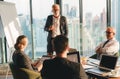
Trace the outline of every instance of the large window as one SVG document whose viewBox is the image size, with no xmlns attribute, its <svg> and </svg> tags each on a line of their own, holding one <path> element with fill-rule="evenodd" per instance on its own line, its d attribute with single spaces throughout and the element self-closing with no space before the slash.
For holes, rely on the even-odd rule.
<svg viewBox="0 0 120 79">
<path fill-rule="evenodd" d="M 105 30 L 107 25 L 106 14 L 106 0 L 61 0 L 61 15 L 65 16 L 67 18 L 68 26 L 68 36 L 69 40 L 70 48 L 74 48 L 83 53 L 80 53 L 84 55 L 89 55 L 93 54 L 96 46 L 105 39 Z M 15 3 L 19 19 L 22 27 L 23 33 L 24 34 L 29 38 L 29 44 L 26 50 L 26 54 L 27 54 L 32 58 L 37 58 L 43 55 L 43 54 L 47 54 L 47 49 L 46 51 L 47 43 L 47 35 L 48 33 L 44 31 L 44 26 L 48 15 L 52 13 L 51 11 L 51 7 L 55 0 L 51 0 L 49 1 L 45 0 L 4 0 L 6 1 Z M 111 24 L 117 28 L 118 30 L 119 28 L 120 23 L 119 20 L 120 12 L 118 8 L 119 4 L 120 6 L 120 1 L 118 0 L 111 0 L 112 8 L 112 17 Z M 118 37 L 118 36 L 120 32 L 117 32 L 117 39 L 119 39 L 120 41 L 120 37 Z M 31 7 L 30 5 L 30 1 L 31 1 Z M 81 2 L 83 3 L 80 3 Z"/>
<path fill-rule="evenodd" d="M 3 56 L 4 52 L 3 48 L 4 50 L 3 45 L 3 38 L 0 37 L 0 53 L 1 51 L 0 56 L 0 63 L 3 63 L 4 61 L 4 54 Z"/>
<path fill-rule="evenodd" d="M 27 48 L 25 52 L 27 54 L 29 54 L 32 50 L 31 51 L 32 47 L 31 35 L 31 31 L 30 18 L 30 4 L 29 0 L 6 0 L 4 1 L 15 3 L 16 8 L 19 20 L 22 28 L 21 28 L 23 32 L 23 34 L 27 36 L 29 40 L 29 43 Z M 9 53 L 9 52 L 8 51 L 8 53 Z"/>
<path fill-rule="evenodd" d="M 67 18 L 68 26 L 68 36 L 70 44 L 70 48 L 74 48 L 80 51 L 80 26 L 79 11 L 79 0 L 62 0 L 62 15 L 63 15 Z"/>
<path fill-rule="evenodd" d="M 23 34 L 27 36 L 29 40 L 29 43 L 25 53 L 29 55 L 32 58 L 36 58 L 42 56 L 43 54 L 47 54 L 47 49 L 46 51 L 47 44 L 46 46 L 47 42 L 47 32 L 44 31 L 44 27 L 46 20 L 47 17 L 50 13 L 51 15 L 51 7 L 54 3 L 54 0 L 47 1 L 45 0 L 31 0 L 31 6 L 30 5 L 30 0 L 6 0 L 4 1 L 12 2 L 16 4 L 16 7 L 19 19 L 22 27 L 23 33 Z M 32 20 L 29 19 L 32 18 Z M 29 12 L 31 11 L 32 13 Z M 29 7 L 33 7 L 31 8 Z"/>
<path fill-rule="evenodd" d="M 4 45 L 3 46 L 4 43 L 4 37 L 5 37 L 4 33 L 3 26 L 1 18 L 1 15 L 0 18 L 0 63 L 3 63 L 4 61 L 4 53 L 5 55 L 4 46 L 3 48 Z"/>
<path fill-rule="evenodd" d="M 33 35 L 34 47 L 34 51 L 35 53 L 34 54 L 35 58 L 39 57 L 43 55 L 47 54 L 47 48 L 46 50 L 47 44 L 47 33 L 49 32 L 44 31 L 44 28 L 47 17 L 49 15 L 52 13 L 52 5 L 54 4 L 54 0 L 46 1 L 48 0 L 33 0 L 32 3 L 33 1 L 32 5 L 33 15 L 33 26 L 32 24 L 33 30 Z"/>
<path fill-rule="evenodd" d="M 120 42 L 120 30 L 119 32 L 120 26 L 120 8 L 119 10 L 120 4 L 120 0 L 111 0 L 111 26 L 115 27 L 116 31 L 116 37 L 119 42 Z"/>
<path fill-rule="evenodd" d="M 106 22 L 106 0 L 83 0 L 83 30 L 82 28 L 83 32 L 82 34 L 83 38 L 82 36 L 83 42 L 83 46 L 82 44 L 83 48 L 83 54 L 85 55 L 89 55 L 94 53 L 95 48 L 101 41 L 105 40 L 105 36 Z"/>
</svg>

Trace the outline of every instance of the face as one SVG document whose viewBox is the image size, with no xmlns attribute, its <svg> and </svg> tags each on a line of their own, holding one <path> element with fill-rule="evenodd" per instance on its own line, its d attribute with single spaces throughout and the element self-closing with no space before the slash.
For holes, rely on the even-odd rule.
<svg viewBox="0 0 120 79">
<path fill-rule="evenodd" d="M 60 14 L 60 10 L 59 6 L 54 6 L 52 9 L 54 17 L 55 16 L 59 16 Z"/>
<path fill-rule="evenodd" d="M 114 32 L 112 28 L 107 28 L 106 33 L 107 40 L 108 38 L 109 40 L 113 38 L 114 38 L 115 33 Z"/>
<path fill-rule="evenodd" d="M 24 51 L 27 46 L 28 42 L 28 39 L 27 38 L 23 38 L 18 45 L 18 46 L 20 50 Z"/>
</svg>

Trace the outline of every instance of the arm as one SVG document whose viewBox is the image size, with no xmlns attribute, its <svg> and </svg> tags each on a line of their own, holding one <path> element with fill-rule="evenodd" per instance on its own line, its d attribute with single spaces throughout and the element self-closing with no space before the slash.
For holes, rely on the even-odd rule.
<svg viewBox="0 0 120 79">
<path fill-rule="evenodd" d="M 51 27 L 53 23 L 52 22 L 52 15 L 51 15 L 47 17 L 46 23 L 44 29 L 45 31 L 49 32 L 50 31 L 50 27 Z"/>
<path fill-rule="evenodd" d="M 32 64 L 36 69 L 37 67 L 37 69 L 39 72 L 42 68 L 42 63 L 40 59 L 36 61 Z"/>
<path fill-rule="evenodd" d="M 26 68 L 32 70 L 33 70 L 32 65 L 32 63 L 30 59 L 27 55 L 23 54 L 20 54 L 18 57 L 18 62 L 19 60 L 20 67 Z"/>
<path fill-rule="evenodd" d="M 66 17 L 64 17 L 65 19 L 65 28 L 64 26 L 65 31 L 65 35 L 67 38 L 68 34 L 68 26 Z"/>
<path fill-rule="evenodd" d="M 119 42 L 117 41 L 111 41 L 113 42 L 109 43 L 103 48 L 100 50 L 105 54 L 114 55 L 115 53 L 119 51 Z"/>
<path fill-rule="evenodd" d="M 62 16 L 61 15 L 60 22 L 60 28 L 61 34 L 67 37 L 68 35 L 68 27 L 66 17 Z"/>
<path fill-rule="evenodd" d="M 86 75 L 85 71 L 80 63 L 80 79 L 88 79 L 87 75 Z"/>
<path fill-rule="evenodd" d="M 45 79 L 46 78 L 48 73 L 47 72 L 47 68 L 48 68 L 46 64 L 46 59 L 43 63 L 43 66 L 41 71 L 41 75 L 43 79 Z"/>
<path fill-rule="evenodd" d="M 97 54 L 101 54 L 103 52 L 101 50 L 103 43 L 99 44 L 95 49 L 95 51 Z"/>
</svg>

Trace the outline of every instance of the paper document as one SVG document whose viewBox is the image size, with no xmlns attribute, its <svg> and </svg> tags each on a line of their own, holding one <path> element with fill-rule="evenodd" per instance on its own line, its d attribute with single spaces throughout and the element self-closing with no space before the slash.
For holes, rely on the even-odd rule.
<svg viewBox="0 0 120 79">
<path fill-rule="evenodd" d="M 94 68 L 94 66 L 88 65 L 83 65 L 83 68 L 86 69 Z"/>
</svg>

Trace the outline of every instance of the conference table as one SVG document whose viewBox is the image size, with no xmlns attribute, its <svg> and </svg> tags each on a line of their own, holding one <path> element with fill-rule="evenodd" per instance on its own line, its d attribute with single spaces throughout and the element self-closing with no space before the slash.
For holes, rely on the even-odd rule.
<svg viewBox="0 0 120 79">
<path fill-rule="evenodd" d="M 99 64 L 99 60 L 94 59 L 90 58 L 89 58 L 86 65 L 83 65 L 83 67 L 85 70 L 86 74 L 87 74 L 89 79 L 120 79 L 120 76 L 115 77 L 111 77 L 106 74 L 104 75 L 97 72 L 96 71 L 92 72 L 91 73 L 90 69 L 93 69 L 97 67 L 96 64 Z"/>
</svg>

